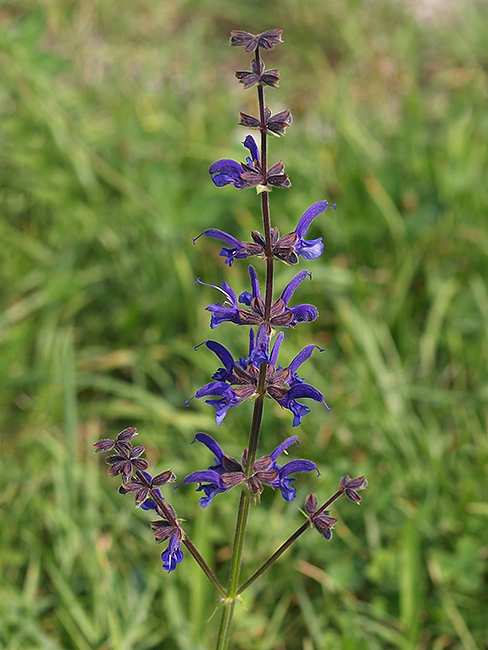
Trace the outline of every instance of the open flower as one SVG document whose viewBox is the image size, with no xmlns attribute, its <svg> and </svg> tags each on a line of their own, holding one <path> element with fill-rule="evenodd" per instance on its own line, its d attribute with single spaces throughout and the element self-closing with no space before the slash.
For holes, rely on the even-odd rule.
<svg viewBox="0 0 488 650">
<path fill-rule="evenodd" d="M 310 412 L 309 408 L 297 400 L 303 398 L 312 399 L 326 405 L 322 393 L 312 386 L 307 384 L 297 374 L 298 367 L 310 357 L 316 345 L 308 345 L 295 357 L 287 368 L 276 366 L 279 349 L 284 338 L 283 332 L 278 335 L 271 351 L 269 351 L 269 338 L 266 334 L 264 328 L 260 326 L 256 339 L 251 328 L 249 357 L 235 361 L 230 352 L 222 344 L 209 340 L 203 343 L 218 356 L 224 366 L 213 375 L 214 381 L 200 388 L 192 398 L 211 397 L 205 401 L 216 409 L 216 423 L 220 425 L 231 407 L 238 405 L 247 399 L 254 399 L 260 394 L 258 388 L 260 366 L 264 361 L 267 365 L 263 392 L 294 414 L 293 426 L 298 426 L 305 415 Z"/>
<path fill-rule="evenodd" d="M 205 445 L 215 455 L 214 464 L 206 470 L 194 472 L 183 479 L 185 484 L 196 483 L 200 484 L 196 491 L 203 491 L 205 496 L 200 498 L 200 503 L 203 508 L 207 507 L 217 494 L 225 492 L 238 485 L 245 483 L 253 496 L 258 500 L 265 486 L 280 489 L 284 500 L 291 501 L 296 497 L 296 490 L 289 485 L 295 480 L 288 477 L 292 474 L 316 470 L 318 474 L 317 466 L 312 461 L 304 460 L 293 460 L 281 467 L 276 461 L 280 454 L 288 447 L 297 441 L 297 437 L 290 437 L 275 449 L 269 456 L 265 456 L 256 460 L 253 466 L 253 474 L 247 478 L 245 474 L 245 468 L 247 461 L 247 449 L 243 452 L 240 462 L 225 454 L 216 441 L 205 433 L 196 434 L 195 439 Z"/>
<path fill-rule="evenodd" d="M 236 294 L 226 282 L 222 283 L 221 287 L 204 283 L 197 279 L 199 284 L 217 289 L 225 296 L 224 302 L 210 305 L 205 309 L 211 313 L 210 327 L 214 329 L 223 322 L 229 322 L 240 325 L 264 325 L 266 333 L 269 336 L 273 327 L 295 327 L 296 323 L 311 322 L 318 317 L 318 310 L 311 304 L 300 304 L 290 308 L 288 304 L 297 288 L 310 273 L 306 270 L 296 275 L 290 283 L 286 286 L 279 299 L 275 300 L 272 305 L 269 320 L 264 320 L 264 301 L 261 294 L 255 269 L 250 265 L 248 268 L 251 282 L 251 292 L 246 291 L 240 294 L 239 299 L 236 298 Z M 240 309 L 238 302 L 250 307 L 252 309 Z"/>
<path fill-rule="evenodd" d="M 326 211 L 327 207 L 332 206 L 335 210 L 335 204 L 330 204 L 325 200 L 314 204 L 307 209 L 300 219 L 294 231 L 281 237 L 277 228 L 273 228 L 271 234 L 271 249 L 274 257 L 291 265 L 297 264 L 300 256 L 307 260 L 319 258 L 324 248 L 322 238 L 306 241 L 305 237 L 312 222 L 318 215 Z M 220 230 L 214 229 L 207 229 L 193 240 L 194 244 L 201 235 L 222 241 L 226 246 L 221 249 L 220 256 L 225 257 L 225 263 L 231 267 L 235 259 L 244 259 L 251 256 L 259 256 L 264 257 L 266 253 L 266 243 L 262 234 L 256 231 L 252 231 L 251 236 L 254 242 L 241 242 L 231 235 Z"/>
<path fill-rule="evenodd" d="M 253 137 L 248 135 L 242 144 L 249 150 L 250 154 L 246 159 L 246 163 L 239 163 L 233 160 L 227 159 L 222 159 L 212 164 L 209 169 L 212 180 L 217 187 L 221 187 L 231 184 L 240 189 L 247 187 L 251 187 L 262 182 L 262 174 L 258 147 Z M 256 182 L 247 181 L 242 178 L 244 172 L 251 173 L 255 177 Z"/>
<path fill-rule="evenodd" d="M 250 156 L 247 157 L 245 163 L 239 163 L 236 161 L 228 159 L 222 159 L 217 161 L 210 166 L 209 170 L 212 180 L 217 187 L 222 187 L 228 185 L 233 185 L 239 189 L 250 187 L 264 186 L 258 187 L 258 191 L 263 191 L 265 185 L 269 185 L 287 188 L 292 186 L 288 177 L 284 172 L 284 166 L 282 162 L 277 163 L 267 170 L 265 182 L 261 164 L 258 147 L 253 137 L 249 134 L 242 144 L 249 150 Z"/>
<path fill-rule="evenodd" d="M 181 536 L 180 529 L 177 528 L 171 535 L 167 549 L 161 554 L 162 568 L 168 571 L 168 573 L 174 571 L 176 567 L 183 559 L 183 553 L 180 548 L 181 540 Z"/>
</svg>

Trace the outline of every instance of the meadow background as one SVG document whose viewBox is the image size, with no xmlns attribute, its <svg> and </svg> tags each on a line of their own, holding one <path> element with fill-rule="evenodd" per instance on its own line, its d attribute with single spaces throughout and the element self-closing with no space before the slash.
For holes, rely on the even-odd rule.
<svg viewBox="0 0 488 650">
<path fill-rule="evenodd" d="M 244 607 L 237 606 L 233 647 L 242 650 L 480 650 L 488 648 L 488 532 L 488 286 L 488 59 L 486 3 L 471 1 L 415 5 L 383 0 L 302 0 L 230 2 L 226 0 L 26 0 L 0 4 L 0 647 L 9 650 L 211 650 L 219 616 L 212 617 L 217 598 L 189 555 L 171 576 L 163 572 L 145 514 L 117 494 L 117 481 L 106 476 L 103 459 L 92 453 L 92 442 L 135 424 L 154 470 L 173 469 L 180 477 L 211 462 L 210 454 L 189 444 L 198 430 L 217 436 L 227 452 L 238 457 L 245 443 L 251 410 L 248 403 L 230 412 L 220 430 L 213 421 L 213 410 L 195 400 L 187 409 L 184 403 L 217 367 L 213 353 L 191 347 L 209 338 L 207 305 L 218 299 L 213 289 L 193 284 L 197 277 L 208 283 L 230 282 L 238 293 L 248 287 L 245 264 L 225 267 L 215 240 L 190 241 L 205 228 L 219 227 L 245 240 L 260 221 L 255 192 L 213 188 L 207 167 L 219 157 L 242 159 L 244 130 L 236 126 L 238 110 L 255 114 L 255 93 L 236 84 L 234 70 L 248 68 L 249 55 L 227 45 L 229 30 L 283 28 L 285 42 L 263 58 L 281 71 L 281 90 L 266 93 L 273 112 L 289 107 L 295 120 L 285 139 L 271 141 L 271 160 L 284 160 L 294 188 L 271 193 L 272 216 L 284 234 L 311 203 L 326 198 L 338 206 L 315 221 L 310 235 L 325 239 L 324 257 L 307 265 L 314 277 L 300 288 L 299 301 L 317 304 L 320 319 L 289 334 L 282 361 L 313 341 L 326 349 L 302 368 L 307 380 L 324 392 L 331 413 L 315 404 L 298 431 L 302 444 L 290 457 L 314 458 L 323 475 L 298 477 L 298 499 L 291 506 L 269 490 L 252 513 L 242 576 L 249 575 L 304 520 L 298 509 L 312 489 L 323 499 L 334 491 L 342 474 L 366 475 L 370 484 L 360 507 L 341 499 L 332 512 L 341 519 L 329 544 L 310 531 L 244 597 Z M 194 541 L 225 582 L 238 495 L 236 490 L 202 511 L 192 485 L 170 498 Z M 267 452 L 292 433 L 290 414 L 268 403 L 262 449 Z M 214 334 L 238 354 L 246 353 L 246 331 L 224 323 Z M 297 270 L 279 266 L 278 291 Z"/>
</svg>

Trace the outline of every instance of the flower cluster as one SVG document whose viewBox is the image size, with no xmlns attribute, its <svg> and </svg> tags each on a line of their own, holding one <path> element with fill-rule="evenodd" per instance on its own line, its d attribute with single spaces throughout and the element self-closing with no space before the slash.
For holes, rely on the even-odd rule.
<svg viewBox="0 0 488 650">
<path fill-rule="evenodd" d="M 215 288 L 225 296 L 224 303 L 213 304 L 205 308 L 212 314 L 210 325 L 212 330 L 225 321 L 240 325 L 249 325 L 258 326 L 263 325 L 267 336 L 271 335 L 273 327 L 289 327 L 294 328 L 298 323 L 314 321 L 318 316 L 318 310 L 311 304 L 302 304 L 289 308 L 288 303 L 291 299 L 294 292 L 305 278 L 312 276 L 308 271 L 303 271 L 296 275 L 290 283 L 286 286 L 279 299 L 273 301 L 270 310 L 269 318 L 265 321 L 265 304 L 261 294 L 259 284 L 256 273 L 253 267 L 248 266 L 251 284 L 251 292 L 246 291 L 241 293 L 238 299 L 230 286 L 224 281 L 220 287 L 206 284 L 197 279 L 197 283 Z M 238 303 L 248 306 L 251 309 L 240 309 Z"/>
<path fill-rule="evenodd" d="M 244 451 L 241 457 L 241 462 L 225 454 L 215 440 L 206 434 L 200 433 L 195 435 L 195 440 L 205 445 L 215 455 L 214 464 L 206 470 L 193 472 L 184 479 L 184 484 L 195 483 L 201 484 L 196 491 L 203 491 L 205 496 L 200 499 L 200 503 L 203 508 L 207 507 L 217 494 L 226 492 L 237 485 L 246 484 L 251 494 L 259 500 L 264 485 L 274 488 L 278 488 L 286 501 L 292 501 L 296 495 L 296 490 L 290 485 L 295 479 L 288 478 L 292 474 L 316 470 L 319 475 L 315 462 L 305 460 L 294 460 L 287 463 L 283 466 L 278 465 L 276 460 L 289 446 L 298 441 L 298 437 L 290 437 L 277 447 L 269 456 L 265 456 L 254 461 L 251 476 L 246 476 L 245 471 L 248 450 Z"/>
<path fill-rule="evenodd" d="M 134 496 L 136 505 L 145 510 L 154 510 L 162 519 L 151 523 L 156 541 L 161 542 L 169 538 L 168 548 L 161 554 L 163 568 L 169 572 L 173 571 L 183 558 L 183 554 L 180 548 L 180 544 L 184 536 L 175 512 L 168 502 L 163 499 L 159 488 L 176 481 L 176 477 L 172 470 L 167 470 L 153 477 L 146 471 L 148 464 L 145 459 L 140 458 L 144 451 L 143 444 L 133 448 L 131 441 L 138 433 L 135 427 L 130 427 L 119 433 L 115 439 L 103 439 L 94 444 L 95 450 L 99 452 L 106 452 L 115 450 L 116 454 L 108 457 L 105 462 L 110 466 L 107 472 L 110 476 L 121 475 L 123 484 L 119 487 L 119 494 L 124 495 L 129 493 Z"/>
<path fill-rule="evenodd" d="M 205 346 L 216 354 L 224 366 L 216 371 L 213 376 L 214 381 L 197 390 L 192 398 L 212 397 L 205 402 L 216 409 L 215 421 L 220 426 L 230 407 L 237 406 L 247 399 L 252 399 L 264 394 L 272 398 L 282 407 L 291 411 L 294 417 L 292 426 L 298 426 L 306 414 L 310 412 L 309 408 L 296 400 L 303 398 L 308 398 L 324 404 L 328 408 L 320 391 L 305 382 L 297 373 L 298 368 L 310 357 L 317 346 L 308 345 L 284 368 L 277 364 L 278 353 L 284 338 L 284 333 L 278 335 L 270 352 L 269 349 L 269 340 L 264 327 L 260 327 L 255 339 L 254 330 L 250 329 L 250 338 L 249 353 L 247 357 L 235 360 L 229 351 L 220 343 L 210 340 L 203 342 Z M 264 363 L 266 367 L 263 385 L 260 387 L 260 369 Z"/>
<path fill-rule="evenodd" d="M 262 292 L 257 268 L 248 265 L 250 289 L 237 294 L 225 280 L 218 287 L 196 279 L 198 284 L 217 290 L 223 295 L 223 300 L 207 306 L 212 331 L 224 323 L 249 328 L 249 344 L 247 357 L 237 356 L 218 341 L 207 339 L 195 347 L 204 346 L 216 355 L 220 364 L 209 382 L 198 389 L 186 403 L 203 398 L 215 411 L 215 423 L 220 426 L 230 410 L 247 400 L 254 400 L 254 409 L 248 445 L 238 460 L 224 453 L 218 442 L 207 433 L 196 433 L 194 440 L 207 448 L 214 456 L 213 464 L 204 469 L 190 472 L 178 486 L 196 484 L 201 506 L 206 509 L 216 496 L 240 485 L 241 493 L 235 540 L 244 540 L 251 497 L 257 504 L 266 486 L 279 491 L 286 503 L 296 499 L 295 475 L 314 471 L 320 475 L 316 465 L 312 460 L 294 459 L 282 465 L 277 460 L 294 444 L 299 444 L 297 436 L 288 437 L 277 445 L 270 454 L 258 457 L 264 401 L 268 398 L 293 415 L 292 426 L 298 427 L 310 409 L 302 400 L 311 400 L 329 409 L 322 393 L 298 374 L 301 367 L 319 347 L 314 344 L 307 345 L 287 364 L 279 360 L 286 330 L 293 330 L 298 324 L 314 322 L 320 314 L 314 305 L 303 303 L 294 304 L 293 296 L 305 280 L 312 277 L 308 269 L 297 273 L 277 297 L 273 297 L 275 264 L 298 265 L 300 258 L 309 261 L 319 258 L 325 252 L 322 237 L 308 239 L 308 232 L 316 218 L 335 206 L 324 199 L 314 203 L 304 211 L 293 231 L 282 235 L 271 222 L 268 194 L 275 188 L 289 189 L 292 185 L 281 160 L 268 167 L 267 135 L 283 136 L 292 123 L 292 113 L 287 109 L 274 114 L 264 103 L 264 87 L 279 88 L 279 70 L 267 70 L 259 52 L 269 51 L 282 41 L 282 29 L 273 29 L 257 35 L 238 30 L 231 32 L 230 45 L 242 47 L 254 56 L 249 70 L 236 72 L 237 79 L 246 89 L 258 86 L 259 117 L 239 112 L 239 126 L 260 131 L 260 148 L 252 135 L 246 135 L 243 142 L 246 153 L 244 162 L 227 159 L 218 160 L 209 166 L 210 178 L 217 188 L 232 186 L 240 190 L 254 187 L 261 199 L 262 231 L 251 230 L 251 241 L 242 241 L 233 235 L 216 228 L 208 228 L 193 240 L 194 244 L 203 236 L 223 243 L 219 254 L 230 268 L 236 261 L 254 257 L 265 261 L 265 287 Z M 341 479 L 339 490 L 320 507 L 313 492 L 305 501 L 307 520 L 250 579 L 237 589 L 243 544 L 236 543 L 233 552 L 231 587 L 226 591 L 181 527 L 181 521 L 161 492 L 161 488 L 176 481 L 171 468 L 153 476 L 149 473 L 143 445 L 133 447 L 131 440 L 138 434 L 134 426 L 123 430 L 113 439 L 105 439 L 94 444 L 97 452 L 114 452 L 107 458 L 108 474 L 121 477 L 120 494 L 133 496 L 138 507 L 155 513 L 160 518 L 150 523 L 156 543 L 167 541 L 167 548 L 161 555 L 162 567 L 171 573 L 183 559 L 182 543 L 193 556 L 222 597 L 223 607 L 230 607 L 236 597 L 273 563 L 306 528 L 312 526 L 328 541 L 338 518 L 330 516 L 328 508 L 342 494 L 355 503 L 362 501 L 358 493 L 368 485 L 364 476 Z M 228 631 L 231 616 L 220 629 Z M 217 646 L 227 649 L 228 640 Z"/>
</svg>

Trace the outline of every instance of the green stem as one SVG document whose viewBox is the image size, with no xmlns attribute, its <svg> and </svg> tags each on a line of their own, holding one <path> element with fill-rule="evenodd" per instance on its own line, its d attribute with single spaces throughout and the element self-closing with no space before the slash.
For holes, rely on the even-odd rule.
<svg viewBox="0 0 488 650">
<path fill-rule="evenodd" d="M 239 505 L 229 579 L 229 584 L 226 597 L 223 604 L 223 611 L 217 645 L 217 650 L 226 650 L 230 639 L 230 633 L 237 594 L 237 586 L 239 578 L 243 551 L 245 534 L 247 526 L 251 496 L 249 492 L 242 491 Z M 254 407 L 253 418 L 251 426 L 250 439 L 257 447 L 262 418 L 264 396 L 260 396 L 256 400 Z M 253 463 L 249 466 L 250 457 L 249 453 L 246 473 Z"/>
<path fill-rule="evenodd" d="M 301 535 L 311 526 L 311 517 L 306 522 L 291 535 L 277 550 L 253 575 L 238 588 L 236 594 L 239 595 L 246 589 L 268 569 L 296 540 Z M 339 490 L 331 497 L 314 513 L 314 517 L 320 514 L 338 498 L 343 494 L 343 490 Z"/>
<path fill-rule="evenodd" d="M 240 572 L 245 534 L 247 526 L 251 496 L 248 491 L 243 491 L 241 495 L 238 512 L 227 594 L 224 604 L 217 645 L 217 650 L 226 650 L 228 646 L 235 604 L 238 593 L 237 588 Z M 260 369 L 257 391 L 258 395 L 255 402 L 250 432 L 246 467 L 245 472 L 248 477 L 252 475 L 258 448 L 263 412 L 267 363 L 263 362 Z M 266 245 L 266 286 L 264 319 L 269 320 L 272 302 L 273 286 L 273 257 L 271 243 L 271 229 L 268 191 L 265 189 L 261 194 L 261 203 L 263 226 Z M 257 85 L 260 120 L 261 142 L 260 155 L 263 178 L 263 186 L 267 186 L 267 135 L 265 119 L 264 91 L 262 85 Z M 255 53 L 255 60 L 259 68 L 259 47 Z"/>
</svg>

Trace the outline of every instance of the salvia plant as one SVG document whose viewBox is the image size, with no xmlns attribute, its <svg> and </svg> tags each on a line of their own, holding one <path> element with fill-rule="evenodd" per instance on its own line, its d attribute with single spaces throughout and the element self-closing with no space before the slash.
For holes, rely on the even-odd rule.
<svg viewBox="0 0 488 650">
<path fill-rule="evenodd" d="M 263 412 L 266 396 L 291 412 L 293 427 L 297 427 L 310 409 L 302 400 L 313 400 L 328 409 L 322 393 L 297 373 L 318 347 L 312 344 L 307 346 L 284 368 L 279 361 L 281 347 L 285 340 L 284 330 L 316 319 L 319 311 L 311 304 L 294 304 L 293 295 L 310 273 L 307 269 L 299 272 L 277 298 L 273 292 L 275 261 L 293 265 L 321 257 L 324 247 L 322 239 L 306 239 L 312 221 L 332 206 L 325 200 L 312 204 L 300 217 L 294 231 L 281 235 L 277 227 L 271 225 L 269 195 L 273 188 L 290 188 L 291 184 L 282 161 L 268 165 L 268 135 L 282 136 L 293 121 L 289 109 L 273 114 L 265 104 L 264 89 L 279 87 L 279 70 L 266 68 L 260 54 L 282 42 L 282 29 L 273 29 L 257 35 L 241 31 L 231 31 L 230 46 L 240 46 L 253 55 L 249 71 L 236 71 L 236 78 L 246 89 L 257 88 L 258 117 L 240 112 L 239 125 L 259 132 L 258 142 L 250 134 L 242 142 L 247 152 L 245 163 L 223 158 L 212 164 L 208 170 L 216 187 L 231 185 L 238 189 L 255 187 L 261 203 L 262 231 L 251 231 L 251 241 L 242 241 L 222 230 L 210 228 L 194 239 L 194 243 L 202 236 L 218 240 L 223 245 L 219 253 L 230 267 L 236 261 L 254 257 L 265 261 L 264 290 L 253 265 L 248 266 L 250 290 L 237 295 L 227 281 L 215 288 L 224 298 L 208 307 L 211 330 L 226 322 L 250 328 L 248 356 L 238 358 L 219 342 L 209 339 L 203 343 L 218 359 L 220 366 L 212 377 L 212 381 L 199 388 L 190 400 L 203 398 L 215 411 L 216 424 L 221 425 L 229 410 L 247 400 L 252 400 L 254 405 L 248 442 L 239 460 L 227 455 L 216 440 L 204 433 L 197 433 L 194 440 L 207 448 L 210 466 L 189 473 L 177 487 L 196 483 L 202 508 L 207 508 L 217 496 L 239 487 L 240 497 L 228 582 L 225 588 L 194 545 L 176 512 L 161 492 L 177 479 L 170 469 L 153 476 L 149 473 L 143 445 L 133 446 L 132 441 L 137 434 L 135 426 L 125 429 L 113 439 L 104 439 L 95 444 L 96 451 L 113 453 L 106 459 L 109 475 L 121 476 L 120 494 L 132 494 L 138 507 L 155 512 L 156 519 L 150 523 L 156 541 L 167 544 L 161 555 L 163 569 L 172 573 L 184 559 L 182 545 L 192 555 L 218 593 L 222 615 L 216 648 L 222 650 L 228 647 L 234 610 L 237 599 L 309 528 L 313 528 L 329 541 L 337 518 L 330 516 L 328 509 L 342 494 L 355 503 L 362 501 L 358 492 L 368 486 L 365 477 L 341 477 L 337 491 L 319 506 L 316 494 L 309 494 L 304 505 L 305 522 L 251 575 L 241 582 L 241 561 L 251 501 L 258 505 L 265 487 L 279 490 L 285 501 L 292 502 L 297 495 L 293 485 L 297 473 L 319 471 L 312 460 L 297 459 L 281 464 L 280 457 L 291 446 L 299 443 L 297 435 L 285 439 L 272 450 L 258 456 Z"/>
</svg>

